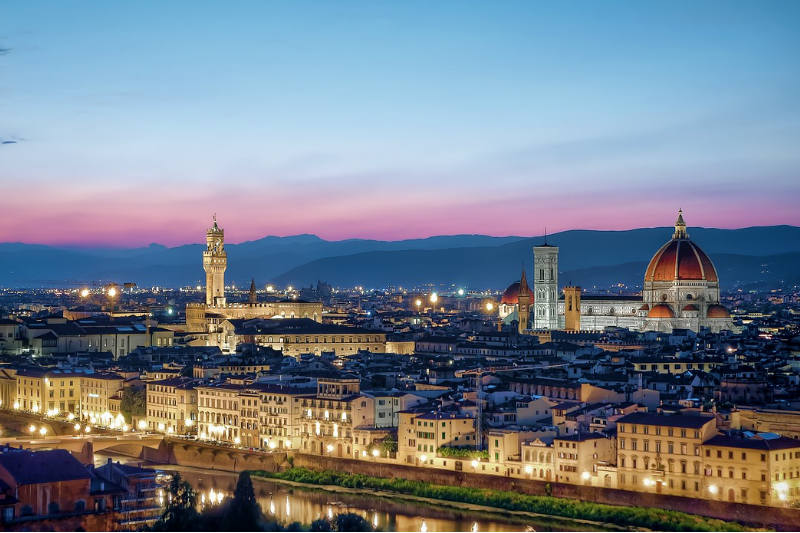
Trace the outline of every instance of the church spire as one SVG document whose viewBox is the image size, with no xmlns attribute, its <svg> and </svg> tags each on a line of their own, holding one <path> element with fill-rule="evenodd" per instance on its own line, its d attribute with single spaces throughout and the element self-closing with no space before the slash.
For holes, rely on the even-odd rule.
<svg viewBox="0 0 800 533">
<path fill-rule="evenodd" d="M 523 264 L 522 270 L 519 288 L 519 293 L 530 293 L 530 289 L 526 278 L 526 272 Z"/>
<path fill-rule="evenodd" d="M 253 304 L 257 303 L 256 288 L 254 280 L 254 278 L 251 278 L 251 283 L 249 291 L 249 303 Z"/>
<path fill-rule="evenodd" d="M 682 209 L 679 209 L 677 219 L 675 223 L 675 231 L 673 235 L 673 239 L 685 239 L 689 237 L 686 230 L 686 225 L 683 219 L 682 213 Z"/>
</svg>

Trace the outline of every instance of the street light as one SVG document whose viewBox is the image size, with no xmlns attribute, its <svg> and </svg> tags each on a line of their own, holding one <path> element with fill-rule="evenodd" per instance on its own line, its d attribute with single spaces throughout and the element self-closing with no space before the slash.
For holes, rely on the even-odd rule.
<svg viewBox="0 0 800 533">
<path fill-rule="evenodd" d="M 88 288 L 85 288 L 80 291 L 80 296 L 83 298 L 85 298 L 89 296 L 90 292 Z"/>
<path fill-rule="evenodd" d="M 432 292 L 430 296 L 430 301 L 432 304 L 436 304 L 438 300 L 438 295 L 436 292 Z"/>
</svg>

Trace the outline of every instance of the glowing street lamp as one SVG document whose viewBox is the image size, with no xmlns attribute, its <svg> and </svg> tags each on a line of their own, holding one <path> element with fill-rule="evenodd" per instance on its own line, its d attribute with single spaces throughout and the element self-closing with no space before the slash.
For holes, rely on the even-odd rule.
<svg viewBox="0 0 800 533">
<path fill-rule="evenodd" d="M 88 288 L 85 288 L 80 291 L 80 295 L 82 298 L 86 298 L 89 296 L 90 292 Z"/>
<path fill-rule="evenodd" d="M 436 292 L 432 292 L 430 296 L 430 301 L 432 304 L 436 304 L 439 298 L 437 293 Z"/>
<path fill-rule="evenodd" d="M 491 302 L 487 302 L 486 307 L 487 312 L 491 313 L 494 309 L 494 304 Z"/>
<path fill-rule="evenodd" d="M 457 292 L 458 296 L 464 296 L 465 292 L 463 288 L 459 288 Z"/>
<path fill-rule="evenodd" d="M 107 289 L 107 295 L 111 298 L 112 298 L 116 297 L 118 292 L 116 288 L 116 287 L 113 286 Z"/>
</svg>

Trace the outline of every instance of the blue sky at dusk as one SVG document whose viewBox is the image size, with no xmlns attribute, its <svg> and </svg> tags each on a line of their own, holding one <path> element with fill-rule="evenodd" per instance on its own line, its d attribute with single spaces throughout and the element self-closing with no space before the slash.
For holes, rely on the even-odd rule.
<svg viewBox="0 0 800 533">
<path fill-rule="evenodd" d="M 736 227 L 772 224 L 800 224 L 800 1 L 548 2 L 42 2 L 6 0 L 0 8 L 0 124 L 0 209 L 4 214 L 0 241 L 128 246 L 157 242 L 170 245 L 199 241 L 214 211 L 232 241 L 309 232 L 331 239 L 358 237 L 393 239 L 459 233 L 532 235 L 573 228 L 615 229 L 670 225 L 679 206 L 690 226 Z"/>
</svg>

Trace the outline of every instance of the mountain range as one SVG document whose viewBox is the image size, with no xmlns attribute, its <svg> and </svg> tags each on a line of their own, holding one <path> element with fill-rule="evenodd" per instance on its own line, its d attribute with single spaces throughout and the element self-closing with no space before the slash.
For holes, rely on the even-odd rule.
<svg viewBox="0 0 800 533">
<path fill-rule="evenodd" d="M 257 240 L 225 245 L 228 257 L 226 280 L 243 286 L 253 277 L 259 286 L 267 284 L 305 286 L 320 279 L 341 287 L 360 285 L 377 288 L 390 285 L 411 287 L 429 283 L 478 288 L 502 288 L 518 278 L 524 264 L 530 273 L 532 262 L 532 247 L 545 241 L 542 237 L 460 235 L 393 241 L 358 239 L 327 241 L 312 234 L 283 237 L 268 236 Z M 0 243 L 0 287 L 55 287 L 131 281 L 141 286 L 181 286 L 202 284 L 204 277 L 201 261 L 202 243 L 167 248 L 156 243 L 146 247 L 124 249 L 63 247 L 17 243 Z M 757 284 L 768 286 L 800 283 L 800 228 L 793 226 L 767 226 L 736 229 L 689 228 L 690 236 L 715 262 L 724 288 Z M 647 263 L 656 250 L 671 237 L 672 227 L 615 231 L 571 230 L 547 236 L 547 242 L 560 247 L 560 282 L 600 288 L 620 283 L 632 286 L 640 284 Z"/>
</svg>

